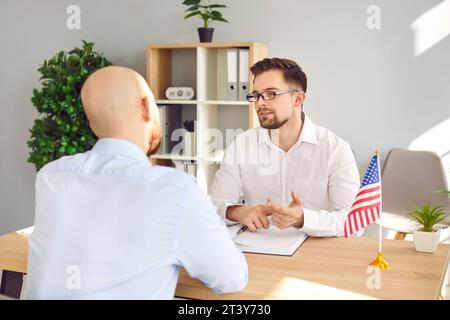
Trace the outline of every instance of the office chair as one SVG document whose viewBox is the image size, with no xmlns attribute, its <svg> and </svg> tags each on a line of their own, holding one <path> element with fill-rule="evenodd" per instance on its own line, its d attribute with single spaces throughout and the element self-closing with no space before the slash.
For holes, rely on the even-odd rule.
<svg viewBox="0 0 450 320">
<path fill-rule="evenodd" d="M 438 189 L 443 189 L 448 190 L 447 182 L 441 160 L 437 154 L 429 151 L 414 151 L 395 148 L 391 150 L 388 154 L 382 170 L 382 226 L 397 231 L 395 239 L 399 240 L 403 240 L 408 233 L 413 233 L 420 225 L 409 218 L 408 211 L 415 206 L 421 206 L 429 200 L 430 193 Z M 431 204 L 434 205 L 440 204 L 450 209 L 450 201 L 447 195 L 433 193 Z M 449 224 L 448 217 L 444 224 Z"/>
</svg>

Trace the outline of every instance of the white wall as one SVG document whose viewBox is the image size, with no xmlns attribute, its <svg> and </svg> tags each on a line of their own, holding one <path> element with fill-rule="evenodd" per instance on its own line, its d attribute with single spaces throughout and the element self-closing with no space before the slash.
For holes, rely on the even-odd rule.
<svg viewBox="0 0 450 320">
<path fill-rule="evenodd" d="M 215 41 L 259 41 L 269 44 L 272 56 L 285 57 L 296 60 L 305 70 L 309 78 L 309 87 L 305 110 L 316 123 L 331 129 L 350 143 L 355 152 L 360 170 L 364 171 L 373 150 L 379 147 L 384 155 L 391 147 L 406 147 L 417 137 L 450 117 L 450 36 L 444 39 L 422 55 L 414 58 L 413 47 L 414 38 L 410 25 L 420 16 L 442 1 L 436 0 L 343 0 L 339 1 L 325 0 L 308 1 L 304 0 L 217 0 L 229 6 L 223 11 L 230 24 L 215 23 Z M 96 49 L 103 52 L 114 64 L 132 67 L 145 76 L 145 45 L 152 43 L 172 43 L 197 41 L 196 27 L 200 26 L 200 20 L 182 20 L 184 8 L 179 0 L 98 0 L 94 1 L 80 0 L 39 1 L 27 0 L 1 0 L 0 5 L 0 134 L 0 234 L 33 224 L 35 168 L 26 162 L 28 155 L 26 143 L 36 113 L 30 101 L 33 87 L 39 87 L 37 69 L 40 63 L 61 49 L 68 50 L 81 44 L 81 38 L 95 42 Z M 82 30 L 71 31 L 66 28 L 66 8 L 72 3 L 81 6 Z M 366 27 L 367 7 L 373 3 L 381 8 L 381 30 L 370 30 Z M 448 135 L 442 143 L 450 143 Z"/>
</svg>

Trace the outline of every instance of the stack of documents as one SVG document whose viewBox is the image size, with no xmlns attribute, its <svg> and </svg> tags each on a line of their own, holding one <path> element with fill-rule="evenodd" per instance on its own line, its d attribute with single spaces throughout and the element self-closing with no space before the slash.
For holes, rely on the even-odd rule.
<svg viewBox="0 0 450 320">
<path fill-rule="evenodd" d="M 280 229 L 274 225 L 270 225 L 269 229 L 260 229 L 255 232 L 252 232 L 248 230 L 241 233 L 237 234 L 242 225 L 239 224 L 228 227 L 231 236 L 238 247 L 244 252 L 292 256 L 301 245 L 307 238 L 307 234 L 294 227 L 284 229 Z"/>
</svg>

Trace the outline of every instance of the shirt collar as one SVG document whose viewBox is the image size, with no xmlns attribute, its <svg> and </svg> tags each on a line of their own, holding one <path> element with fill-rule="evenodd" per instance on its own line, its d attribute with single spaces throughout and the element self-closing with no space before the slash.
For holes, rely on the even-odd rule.
<svg viewBox="0 0 450 320">
<path fill-rule="evenodd" d="M 96 152 L 111 154 L 116 155 L 121 155 L 130 157 L 140 161 L 141 162 L 148 164 L 150 163 L 145 153 L 135 144 L 126 140 L 113 138 L 102 138 L 97 141 L 92 150 Z"/>
<path fill-rule="evenodd" d="M 315 124 L 311 121 L 309 117 L 305 114 L 303 128 L 300 136 L 298 142 L 305 142 L 313 144 L 317 144 L 318 143 L 317 136 L 317 129 Z"/>
<path fill-rule="evenodd" d="M 303 126 L 302 131 L 296 144 L 300 144 L 301 142 L 305 142 L 313 144 L 317 144 L 318 143 L 317 138 L 317 130 L 316 126 L 304 112 L 304 122 Z M 260 128 L 258 135 L 258 143 L 271 143 L 270 137 L 269 134 L 268 129 Z"/>
</svg>

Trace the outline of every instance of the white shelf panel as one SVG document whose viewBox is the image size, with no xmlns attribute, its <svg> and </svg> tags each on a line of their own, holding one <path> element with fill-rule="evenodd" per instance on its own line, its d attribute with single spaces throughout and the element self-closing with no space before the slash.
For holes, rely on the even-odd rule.
<svg viewBox="0 0 450 320">
<path fill-rule="evenodd" d="M 206 100 L 202 101 L 194 100 L 164 100 L 160 99 L 155 101 L 158 104 L 203 104 L 220 105 L 229 105 L 244 106 L 248 106 L 250 102 L 246 101 L 235 101 L 215 100 Z"/>
<path fill-rule="evenodd" d="M 150 157 L 153 159 L 158 159 L 175 160 L 192 160 L 196 161 L 196 156 L 179 155 L 165 154 L 155 154 Z"/>
<path fill-rule="evenodd" d="M 153 159 L 176 160 L 175 161 L 179 160 L 180 161 L 188 161 L 190 160 L 197 161 L 197 157 L 195 156 L 176 155 L 168 154 L 155 154 L 150 157 Z M 221 163 L 223 156 L 223 151 L 219 151 L 212 157 L 208 158 L 208 161 L 216 163 Z"/>
<path fill-rule="evenodd" d="M 167 100 L 159 99 L 155 101 L 157 102 L 155 103 L 160 104 L 196 104 L 199 102 L 196 100 Z"/>
<path fill-rule="evenodd" d="M 233 105 L 244 106 L 248 106 L 250 102 L 246 101 L 234 101 L 216 100 L 205 100 L 207 101 L 198 102 L 201 103 L 205 104 L 224 105 Z"/>
</svg>

